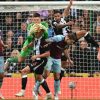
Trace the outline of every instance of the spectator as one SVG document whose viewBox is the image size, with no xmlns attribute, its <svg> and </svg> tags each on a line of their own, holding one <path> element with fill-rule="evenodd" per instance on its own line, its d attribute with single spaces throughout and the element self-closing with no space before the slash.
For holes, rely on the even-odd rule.
<svg viewBox="0 0 100 100">
<path fill-rule="evenodd" d="M 5 42 L 7 38 L 12 38 L 13 40 L 14 32 L 12 30 L 8 30 L 6 33 L 6 36 L 4 38 Z"/>
<path fill-rule="evenodd" d="M 32 19 L 33 15 L 31 14 L 29 14 L 29 15 L 26 22 L 27 24 L 31 24 L 32 23 Z"/>
<path fill-rule="evenodd" d="M 10 55 L 13 49 L 13 43 L 11 38 L 7 38 L 6 41 L 7 46 L 8 45 L 6 49 L 4 51 L 5 54 L 4 54 L 6 58 L 7 59 Z"/>
<path fill-rule="evenodd" d="M 84 28 L 85 30 L 90 31 L 90 22 L 89 11 L 87 10 L 83 10 L 83 22 Z"/>
<path fill-rule="evenodd" d="M 13 21 L 17 24 L 16 25 L 17 30 L 19 30 L 21 25 L 22 19 L 22 14 L 19 12 L 18 11 L 15 15 L 15 21 Z"/>
<path fill-rule="evenodd" d="M 24 41 L 24 39 L 22 35 L 19 35 L 17 43 L 14 47 L 17 49 L 19 50 L 17 51 L 21 51 L 22 46 Z"/>
<path fill-rule="evenodd" d="M 22 35 L 24 39 L 25 40 L 27 36 L 28 32 L 27 34 L 27 24 L 24 22 L 21 23 L 21 28 L 22 29 L 18 30 L 18 32 L 14 34 L 14 44 L 17 44 L 18 38 L 21 34 Z"/>
<path fill-rule="evenodd" d="M 90 66 L 91 64 L 91 58 L 90 60 L 91 56 L 90 53 L 91 55 L 91 48 L 88 48 L 88 46 L 87 42 L 83 40 L 84 41 L 80 41 L 79 46 L 77 46 L 75 50 L 73 52 L 73 59 L 75 67 L 75 69 L 78 69 L 75 71 L 80 72 L 88 72 L 88 68 L 92 67 Z"/>
<path fill-rule="evenodd" d="M 13 17 L 11 15 L 7 14 L 5 16 L 4 24 L 3 22 L 2 29 L 4 34 L 4 38 L 6 36 L 6 32 L 9 30 L 12 30 L 14 33 L 16 30 L 13 20 Z"/>
</svg>

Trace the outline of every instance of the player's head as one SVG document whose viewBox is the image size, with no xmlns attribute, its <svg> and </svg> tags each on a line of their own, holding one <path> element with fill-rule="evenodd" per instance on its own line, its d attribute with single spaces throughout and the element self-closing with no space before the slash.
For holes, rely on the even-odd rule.
<svg viewBox="0 0 100 100">
<path fill-rule="evenodd" d="M 77 37 L 76 33 L 72 32 L 71 30 L 67 30 L 68 35 L 65 36 L 65 41 L 68 45 L 72 45 L 73 44 L 78 40 Z"/>
<path fill-rule="evenodd" d="M 41 17 L 39 13 L 34 13 L 33 16 L 33 23 L 37 23 L 37 24 L 41 23 Z"/>
<path fill-rule="evenodd" d="M 54 13 L 54 19 L 59 22 L 61 19 L 62 15 L 61 11 L 57 10 L 55 10 Z"/>
<path fill-rule="evenodd" d="M 34 34 L 36 38 L 37 38 L 41 37 L 43 33 L 46 29 L 46 27 L 41 24 L 34 24 L 34 28 L 33 26 L 34 30 Z"/>
<path fill-rule="evenodd" d="M 75 41 L 72 37 L 72 36 L 68 34 L 68 35 L 65 36 L 65 42 L 69 45 L 71 45 L 75 43 Z"/>
</svg>

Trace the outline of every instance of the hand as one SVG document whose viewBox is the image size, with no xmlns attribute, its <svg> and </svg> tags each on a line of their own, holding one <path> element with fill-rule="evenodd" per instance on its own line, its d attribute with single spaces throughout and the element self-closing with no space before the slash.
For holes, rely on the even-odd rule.
<svg viewBox="0 0 100 100">
<path fill-rule="evenodd" d="M 74 4 L 73 3 L 72 1 L 74 0 L 70 0 L 70 5 Z"/>
<path fill-rule="evenodd" d="M 33 55 L 31 58 L 33 62 L 37 57 L 38 59 L 38 56 L 37 55 Z"/>
<path fill-rule="evenodd" d="M 70 21 L 65 24 L 69 25 L 74 25 L 74 22 L 72 21 Z"/>
<path fill-rule="evenodd" d="M 69 60 L 67 60 L 67 62 L 69 65 L 73 65 L 74 63 L 71 59 Z"/>
</svg>

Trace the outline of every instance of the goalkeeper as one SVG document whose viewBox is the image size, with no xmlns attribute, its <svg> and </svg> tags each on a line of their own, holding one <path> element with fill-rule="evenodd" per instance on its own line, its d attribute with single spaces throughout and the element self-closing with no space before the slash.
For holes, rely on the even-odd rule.
<svg viewBox="0 0 100 100">
<path fill-rule="evenodd" d="M 47 28 L 48 30 L 48 24 L 45 22 L 41 22 L 41 19 L 40 14 L 36 13 L 34 13 L 33 18 L 33 23 L 31 23 L 28 27 L 28 33 L 29 33 L 27 38 L 23 45 L 23 47 L 19 55 L 18 56 L 13 58 L 13 57 L 7 59 L 4 67 L 6 71 L 7 66 L 8 68 L 9 63 L 13 62 L 12 63 L 14 62 L 19 64 L 23 62 L 28 55 L 30 54 L 33 49 L 34 48 L 29 46 L 27 49 L 27 47 L 33 40 L 34 42 L 35 37 L 36 39 L 36 34 L 39 34 L 37 36 L 41 37 L 42 35 L 45 39 L 48 38 L 48 33 Z"/>
</svg>

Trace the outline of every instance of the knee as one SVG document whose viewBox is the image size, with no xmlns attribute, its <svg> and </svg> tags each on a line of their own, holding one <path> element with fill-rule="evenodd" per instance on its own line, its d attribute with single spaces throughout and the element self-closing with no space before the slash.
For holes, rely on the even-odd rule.
<svg viewBox="0 0 100 100">
<path fill-rule="evenodd" d="M 50 74 L 50 72 L 48 71 L 44 71 L 43 76 L 44 79 L 48 79 L 47 78 Z"/>
<path fill-rule="evenodd" d="M 57 80 L 61 79 L 60 78 L 60 74 L 56 74 L 55 76 L 54 74 L 54 79 Z"/>
<path fill-rule="evenodd" d="M 47 73 L 45 74 L 43 74 L 43 78 L 46 79 L 48 79 L 46 78 L 50 75 Z"/>
<path fill-rule="evenodd" d="M 0 79 L 3 79 L 4 78 L 4 74 L 0 74 Z"/>
<path fill-rule="evenodd" d="M 18 59 L 18 63 L 22 63 L 25 59 L 24 57 L 19 56 Z"/>
</svg>

